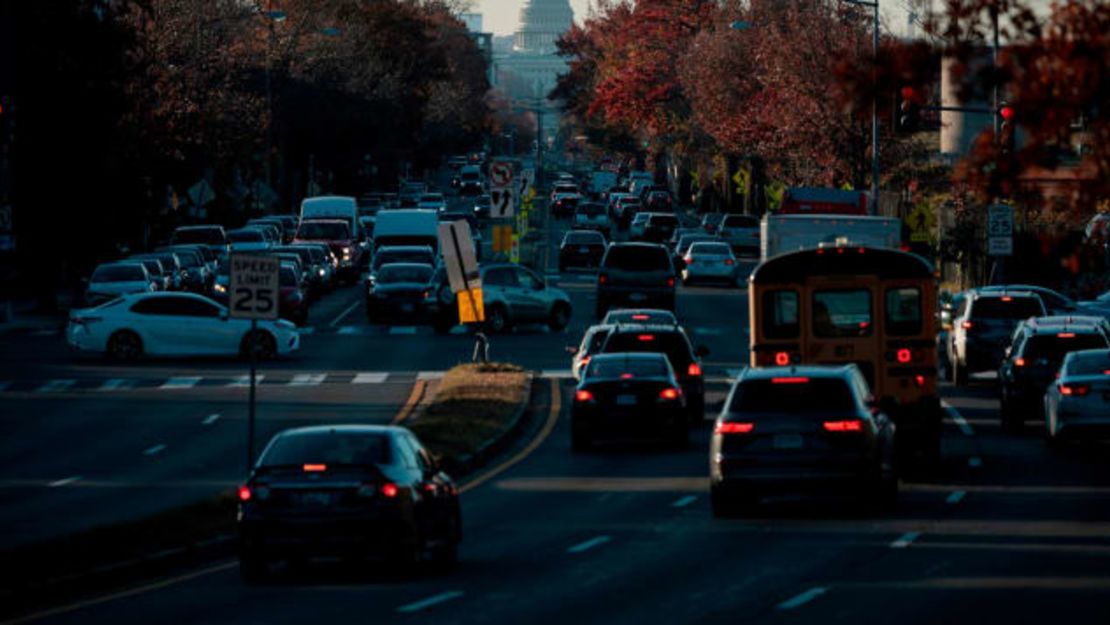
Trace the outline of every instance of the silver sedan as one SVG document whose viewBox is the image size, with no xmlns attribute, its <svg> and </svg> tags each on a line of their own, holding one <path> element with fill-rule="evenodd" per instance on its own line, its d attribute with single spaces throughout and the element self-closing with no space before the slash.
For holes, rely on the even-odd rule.
<svg viewBox="0 0 1110 625">
<path fill-rule="evenodd" d="M 1079 438 L 1085 435 L 1099 438 L 1110 437 L 1110 348 L 1069 352 L 1065 358 L 1056 381 L 1048 389 L 1044 397 L 1047 441 L 1051 444 L 1057 443 L 1066 438 Z"/>
<path fill-rule="evenodd" d="M 683 283 L 689 285 L 697 281 L 706 282 L 723 282 L 731 286 L 737 283 L 737 262 L 733 252 L 728 243 L 715 241 L 694 242 L 687 251 L 684 261 L 685 266 L 682 272 Z"/>
</svg>

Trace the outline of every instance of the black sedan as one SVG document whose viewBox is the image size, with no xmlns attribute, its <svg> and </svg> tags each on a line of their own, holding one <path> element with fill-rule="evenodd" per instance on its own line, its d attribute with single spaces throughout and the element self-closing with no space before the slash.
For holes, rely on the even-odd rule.
<svg viewBox="0 0 1110 625">
<path fill-rule="evenodd" d="M 431 265 L 414 263 L 389 263 L 381 266 L 367 285 L 367 315 L 369 324 L 399 319 L 407 322 L 428 320 L 432 314 L 432 307 L 435 302 L 435 291 L 432 284 L 434 269 Z"/>
<path fill-rule="evenodd" d="M 565 234 L 559 249 L 559 270 L 563 271 L 570 267 L 599 267 L 607 245 L 604 235 L 595 231 L 571 230 Z"/>
<path fill-rule="evenodd" d="M 588 450 L 597 439 L 619 440 L 661 439 L 680 447 L 686 445 L 688 433 L 686 414 L 685 396 L 665 355 L 657 353 L 613 353 L 593 355 L 576 389 L 571 418 L 572 448 L 576 451 Z"/>
<path fill-rule="evenodd" d="M 245 484 L 238 489 L 238 540 L 241 574 L 248 584 L 265 580 L 271 560 L 334 557 L 349 559 L 385 559 L 408 569 L 427 557 L 442 565 L 454 562 L 462 533 L 458 491 L 454 481 L 440 470 L 435 459 L 407 429 L 393 426 L 348 425 L 324 425 L 287 430 L 276 435 L 266 447 Z"/>
<path fill-rule="evenodd" d="M 766 496 L 797 493 L 826 494 L 840 490 L 860 494 L 877 503 L 892 504 L 897 495 L 898 484 L 894 466 L 894 426 L 891 420 L 877 409 L 865 379 L 855 364 L 841 367 L 819 366 L 778 367 L 745 370 L 737 379 L 716 422 L 709 451 L 711 504 L 714 516 L 733 516 Z"/>
</svg>

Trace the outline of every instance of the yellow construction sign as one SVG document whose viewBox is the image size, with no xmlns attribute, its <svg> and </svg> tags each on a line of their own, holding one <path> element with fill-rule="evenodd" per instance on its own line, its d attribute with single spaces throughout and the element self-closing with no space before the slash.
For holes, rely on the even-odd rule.
<svg viewBox="0 0 1110 625">
<path fill-rule="evenodd" d="M 512 237 L 513 229 L 511 225 L 492 225 L 492 231 L 493 235 L 492 248 L 493 252 L 498 253 L 507 253 L 511 251 L 512 245 Z"/>
<path fill-rule="evenodd" d="M 485 321 L 483 299 L 481 288 L 475 288 L 467 291 L 460 291 L 457 295 L 458 308 L 460 323 L 477 323 Z M 474 317 L 476 312 L 477 318 Z"/>
</svg>

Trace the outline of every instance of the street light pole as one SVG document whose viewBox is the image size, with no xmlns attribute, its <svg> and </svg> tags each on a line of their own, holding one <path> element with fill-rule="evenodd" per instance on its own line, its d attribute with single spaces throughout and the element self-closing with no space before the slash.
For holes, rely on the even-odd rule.
<svg viewBox="0 0 1110 625">
<path fill-rule="evenodd" d="M 272 61 L 276 35 L 274 24 L 286 20 L 286 15 L 284 11 L 276 10 L 270 10 L 265 13 L 268 25 L 268 40 L 264 72 L 267 107 L 266 137 L 264 167 L 265 178 L 268 186 L 273 187 L 272 167 L 273 135 L 273 122 L 274 112 L 272 86 Z"/>
</svg>

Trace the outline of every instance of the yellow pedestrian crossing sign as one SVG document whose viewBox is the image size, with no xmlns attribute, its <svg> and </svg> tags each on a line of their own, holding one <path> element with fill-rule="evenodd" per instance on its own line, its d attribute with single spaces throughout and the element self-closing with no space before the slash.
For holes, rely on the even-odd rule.
<svg viewBox="0 0 1110 625">
<path fill-rule="evenodd" d="M 926 204 L 919 204 L 912 209 L 906 220 L 910 230 L 910 241 L 926 243 L 932 240 L 936 224 L 936 221 L 933 213 Z"/>
</svg>

